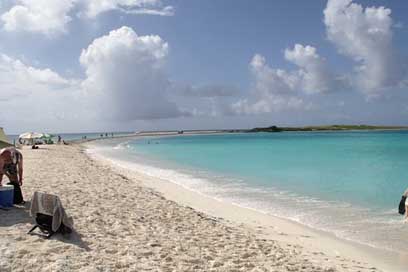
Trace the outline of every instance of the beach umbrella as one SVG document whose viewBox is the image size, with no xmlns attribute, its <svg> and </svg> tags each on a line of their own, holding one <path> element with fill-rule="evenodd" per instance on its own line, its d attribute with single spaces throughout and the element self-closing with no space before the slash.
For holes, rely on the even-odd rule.
<svg viewBox="0 0 408 272">
<path fill-rule="evenodd" d="M 53 143 L 52 138 L 56 136 L 55 135 L 44 133 L 43 134 L 41 138 L 42 141 L 43 139 L 44 143 L 48 144 L 52 144 Z"/>
<path fill-rule="evenodd" d="M 28 143 L 32 144 L 36 143 L 34 141 L 35 139 L 39 139 L 44 135 L 41 133 L 31 132 L 27 132 L 20 135 L 19 136 L 19 140 L 24 140 L 28 141 Z"/>
<path fill-rule="evenodd" d="M 41 134 L 43 135 L 39 138 L 44 139 L 50 139 L 54 137 L 55 137 L 55 135 L 44 133 Z"/>
<path fill-rule="evenodd" d="M 24 133 L 20 135 L 19 136 L 20 139 L 27 139 L 25 140 L 34 139 L 38 139 L 42 137 L 44 135 L 41 133 L 31 132 L 27 132 L 25 133 Z"/>
<path fill-rule="evenodd" d="M 0 127 L 0 148 L 8 147 L 9 146 L 13 146 L 9 141 L 7 137 L 4 132 L 3 128 Z"/>
</svg>

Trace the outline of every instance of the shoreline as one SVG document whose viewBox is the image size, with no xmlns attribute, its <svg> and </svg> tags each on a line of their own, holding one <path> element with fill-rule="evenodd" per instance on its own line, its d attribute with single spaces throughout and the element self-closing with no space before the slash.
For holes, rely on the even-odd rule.
<svg viewBox="0 0 408 272">
<path fill-rule="evenodd" d="M 111 137 L 112 136 L 97 138 L 85 139 L 81 139 L 67 140 L 68 143 L 81 144 L 94 141 L 107 140 L 111 140 L 124 138 L 145 137 L 162 137 L 183 136 L 206 135 L 223 134 L 227 134 L 266 133 L 278 133 L 276 132 L 264 132 L 266 131 L 253 132 L 249 131 L 252 129 L 221 129 L 217 130 L 184 130 L 182 134 L 179 134 L 178 131 L 152 131 L 132 133 L 115 136 Z M 313 133 L 320 132 L 324 133 L 325 132 L 378 132 L 385 131 L 383 132 L 392 131 L 408 131 L 408 127 L 406 128 L 384 128 L 362 129 L 345 129 L 337 130 L 333 129 L 323 130 L 284 130 L 279 133 L 294 133 L 303 132 L 305 133 L 309 132 Z"/>
<path fill-rule="evenodd" d="M 408 264 L 408 254 L 404 254 L 390 251 L 366 245 L 353 241 L 338 237 L 333 234 L 326 231 L 319 230 L 291 220 L 264 213 L 260 211 L 213 198 L 187 188 L 170 181 L 165 180 L 154 177 L 126 168 L 103 156 L 95 154 L 87 154 L 92 158 L 102 163 L 107 164 L 122 174 L 141 180 L 144 185 L 157 191 L 164 195 L 165 197 L 182 205 L 186 205 L 217 218 L 223 218 L 251 229 L 257 232 L 261 236 L 287 243 L 294 243 L 306 248 L 311 252 L 321 251 L 334 259 L 344 258 L 349 259 L 357 259 L 367 264 L 371 264 L 385 271 L 405 271 Z M 163 136 L 161 135 L 150 135 L 153 136 Z"/>
<path fill-rule="evenodd" d="M 110 163 L 92 159 L 86 154 L 84 144 L 42 146 L 38 149 L 23 148 L 25 171 L 23 193 L 27 202 L 24 206 L 17 206 L 7 211 L 0 210 L 0 272 L 25 271 L 198 271 L 294 271 L 315 272 L 350 271 L 355 272 L 400 271 L 384 264 L 377 264 L 374 259 L 364 259 L 358 250 L 349 253 L 350 247 L 340 252 L 335 239 L 330 239 L 286 221 L 208 199 L 206 200 L 153 178 L 128 171 L 119 170 Z M 68 215 L 74 218 L 74 231 L 70 236 L 55 235 L 49 240 L 25 233 L 32 227 L 32 220 L 29 215 L 30 197 L 35 190 L 58 195 Z M 159 186 L 163 193 L 149 186 L 149 182 Z M 178 197 L 184 197 L 184 203 L 180 200 L 174 201 Z M 219 211 L 217 217 L 212 211 Z"/>
</svg>

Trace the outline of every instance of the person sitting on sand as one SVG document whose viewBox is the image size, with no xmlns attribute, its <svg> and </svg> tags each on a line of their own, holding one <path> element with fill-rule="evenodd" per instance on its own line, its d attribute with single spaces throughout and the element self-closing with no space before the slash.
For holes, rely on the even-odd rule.
<svg viewBox="0 0 408 272">
<path fill-rule="evenodd" d="M 20 204 L 24 203 L 23 197 L 20 186 L 21 187 L 23 183 L 23 157 L 21 153 L 17 149 L 13 147 L 8 147 L 0 150 L 0 186 L 2 186 L 3 175 L 7 176 L 10 182 L 8 184 L 14 186 L 14 204 Z"/>
</svg>

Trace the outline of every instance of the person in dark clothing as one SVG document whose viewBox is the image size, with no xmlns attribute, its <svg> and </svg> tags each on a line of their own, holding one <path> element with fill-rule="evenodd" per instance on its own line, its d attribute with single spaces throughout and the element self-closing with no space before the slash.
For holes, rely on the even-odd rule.
<svg viewBox="0 0 408 272">
<path fill-rule="evenodd" d="M 398 209 L 399 214 L 404 215 L 405 222 L 408 222 L 408 187 L 403 194 L 400 201 Z"/>
<path fill-rule="evenodd" d="M 0 186 L 2 186 L 3 176 L 6 175 L 9 180 L 9 184 L 14 186 L 14 204 L 24 204 L 23 196 L 21 191 L 21 187 L 23 183 L 23 157 L 21 153 L 17 149 L 13 147 L 7 147 L 9 148 L 4 148 L 0 150 Z"/>
<path fill-rule="evenodd" d="M 405 207 L 405 221 L 408 222 L 408 189 L 404 192 L 403 197 L 403 198 L 405 197 L 404 205 Z"/>
</svg>

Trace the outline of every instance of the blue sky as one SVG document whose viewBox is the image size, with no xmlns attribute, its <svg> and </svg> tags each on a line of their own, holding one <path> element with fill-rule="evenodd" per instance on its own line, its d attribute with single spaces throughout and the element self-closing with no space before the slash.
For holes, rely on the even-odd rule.
<svg viewBox="0 0 408 272">
<path fill-rule="evenodd" d="M 273 125 L 301 125 L 343 123 L 352 124 L 395 124 L 408 125 L 408 31 L 406 18 L 408 4 L 403 1 L 356 1 L 346 0 L 314 1 L 210 1 L 108 0 L 103 7 L 100 1 L 92 0 L 31 1 L 27 0 L 7 0 L 1 2 L 0 82 L 2 83 L 0 124 L 8 132 L 17 133 L 28 130 L 45 130 L 51 132 L 103 131 L 159 129 L 240 128 Z"/>
</svg>

